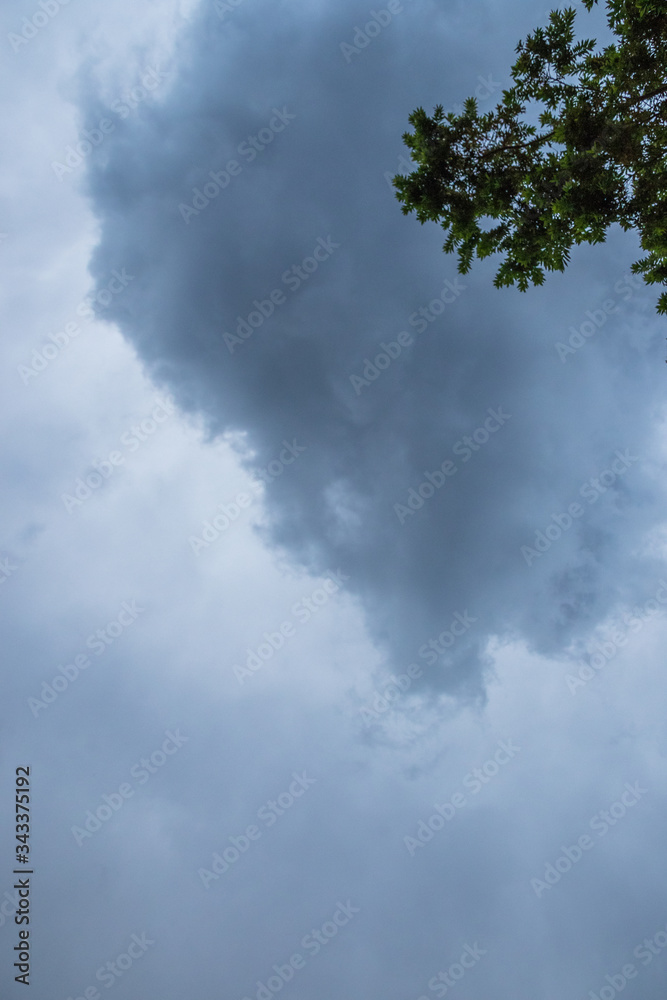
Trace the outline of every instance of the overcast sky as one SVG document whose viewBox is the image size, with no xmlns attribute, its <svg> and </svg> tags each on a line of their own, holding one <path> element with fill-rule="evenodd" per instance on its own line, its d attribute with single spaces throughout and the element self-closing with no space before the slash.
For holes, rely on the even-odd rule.
<svg viewBox="0 0 667 1000">
<path fill-rule="evenodd" d="M 667 952 L 664 661 L 666 599 L 664 321 L 654 312 L 657 295 L 629 273 L 641 250 L 636 234 L 613 230 L 603 246 L 574 248 L 569 269 L 526 293 L 492 287 L 498 260 L 477 262 L 463 278 L 441 249 L 444 232 L 403 214 L 388 181 L 409 162 L 401 137 L 415 108 L 456 110 L 475 93 L 484 112 L 501 100 L 518 41 L 547 19 L 547 8 L 524 0 L 405 0 L 375 5 L 311 0 L 121 0 L 111 5 L 13 0 L 1 10 L 5 159 L 0 196 L 3 337 L 0 379 L 4 408 L 0 608 L 3 626 L 1 959 L 7 996 L 25 995 L 16 975 L 15 769 L 30 767 L 30 983 L 36 1000 L 152 998 L 163 1000 L 415 1000 L 452 995 L 463 1000 L 663 999 Z M 609 41 L 603 14 L 578 7 L 578 35 Z"/>
</svg>

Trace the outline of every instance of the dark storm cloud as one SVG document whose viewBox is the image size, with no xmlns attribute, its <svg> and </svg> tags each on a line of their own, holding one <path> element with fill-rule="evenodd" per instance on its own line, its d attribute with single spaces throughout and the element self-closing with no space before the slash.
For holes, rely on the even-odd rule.
<svg viewBox="0 0 667 1000">
<path fill-rule="evenodd" d="M 661 396 L 659 333 L 650 295 L 623 282 L 638 249 L 634 237 L 614 233 L 606 247 L 578 249 L 568 272 L 525 294 L 492 288 L 493 268 L 487 263 L 461 279 L 454 258 L 441 254 L 442 231 L 403 216 L 384 175 L 399 171 L 408 116 L 417 105 L 454 107 L 475 91 L 484 110 L 499 101 L 518 42 L 541 18 L 527 2 L 502 20 L 489 3 L 478 16 L 457 5 L 404 2 L 373 19 L 363 4 L 291 5 L 248 1 L 228 11 L 204 3 L 179 41 L 169 90 L 142 104 L 89 158 L 88 186 L 102 230 L 92 267 L 101 287 L 114 268 L 125 268 L 133 280 L 105 309 L 132 342 L 156 382 L 174 393 L 182 408 L 203 413 L 212 436 L 229 430 L 246 432 L 248 465 L 265 468 L 268 538 L 314 572 L 342 568 L 366 609 L 370 632 L 396 665 L 419 661 L 430 684 L 473 696 L 481 692 L 489 636 L 520 637 L 540 652 L 554 654 L 585 636 L 622 601 L 635 601 L 662 569 L 642 541 L 661 515 L 653 475 L 655 409 Z M 87 96 L 84 117 L 90 129 L 105 115 L 104 104 Z M 649 299 L 645 320 L 629 335 L 626 322 Z M 289 462 L 286 448 L 305 449 Z"/>
</svg>

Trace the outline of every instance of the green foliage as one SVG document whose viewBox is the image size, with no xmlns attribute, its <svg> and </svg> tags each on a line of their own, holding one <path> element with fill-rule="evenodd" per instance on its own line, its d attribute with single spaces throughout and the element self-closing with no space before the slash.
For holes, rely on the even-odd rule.
<svg viewBox="0 0 667 1000">
<path fill-rule="evenodd" d="M 552 10 L 547 27 L 537 29 L 517 46 L 518 58 L 511 70 L 514 83 L 493 111 L 480 116 L 475 98 L 467 99 L 462 115 L 445 114 L 439 104 L 430 118 L 420 106 L 408 118 L 414 130 L 402 136 L 417 167 L 409 176 L 397 175 L 393 183 L 404 214 L 414 211 L 420 223 L 439 220 L 447 235 L 443 250 L 458 253 L 460 274 L 469 272 L 474 255 L 481 259 L 496 253 L 505 254 L 494 281 L 496 288 L 516 284 L 521 291 L 544 282 L 545 271 L 564 271 L 572 244 L 604 242 L 608 227 L 616 222 L 626 231 L 637 228 L 646 255 L 631 266 L 648 284 L 667 284 L 667 6 L 665 0 L 607 0 L 607 20 L 618 41 L 595 53 L 596 40 L 574 41 L 575 9 Z M 529 102 L 540 102 L 539 128 L 522 120 Z M 658 299 L 657 312 L 667 315 L 667 291 Z M 581 0 L 589 12 L 599 0 Z M 483 229 L 485 219 L 499 223 Z"/>
</svg>

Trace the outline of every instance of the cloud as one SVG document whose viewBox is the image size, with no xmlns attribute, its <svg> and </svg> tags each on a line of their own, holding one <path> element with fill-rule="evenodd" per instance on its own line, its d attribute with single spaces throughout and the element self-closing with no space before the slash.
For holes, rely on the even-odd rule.
<svg viewBox="0 0 667 1000">
<path fill-rule="evenodd" d="M 526 294 L 492 288 L 493 267 L 484 263 L 462 279 L 440 249 L 442 235 L 403 216 L 384 175 L 398 171 L 407 116 L 415 106 L 459 102 L 491 75 L 507 86 L 515 43 L 534 27 L 529 5 L 521 5 L 493 37 L 450 36 L 455 17 L 433 3 L 407 4 L 354 57 L 342 52 L 367 14 L 357 5 L 269 4 L 253 0 L 220 17 L 209 3 L 196 8 L 176 47 L 169 90 L 142 104 L 87 159 L 87 186 L 101 230 L 91 269 L 101 289 L 114 268 L 125 268 L 134 279 L 103 311 L 119 325 L 159 387 L 173 393 L 181 408 L 204 415 L 210 437 L 238 434 L 247 468 L 268 466 L 287 439 L 307 449 L 301 458 L 265 486 L 266 540 L 315 573 L 341 568 L 365 609 L 369 632 L 396 667 L 426 662 L 419 650 L 443 633 L 455 612 L 475 617 L 475 625 L 427 666 L 420 683 L 475 699 L 483 694 L 490 640 L 522 639 L 537 652 L 554 656 L 584 640 L 620 603 L 639 599 L 645 578 L 659 579 L 663 559 L 645 540 L 663 518 L 655 473 L 661 443 L 655 419 L 662 415 L 661 339 L 649 292 L 633 289 L 629 301 L 616 290 L 638 253 L 634 235 L 612 232 L 606 247 L 577 248 L 568 271 Z M 618 307 L 565 364 L 557 348 L 611 297 Z M 100 95 L 83 98 L 85 124 L 92 128 L 107 111 Z M 611 474 L 619 453 L 634 456 L 622 473 Z M 569 506 L 578 503 L 584 511 L 564 530 Z M 538 552 L 539 532 L 550 544 Z M 523 547 L 537 551 L 529 565 Z"/>
</svg>

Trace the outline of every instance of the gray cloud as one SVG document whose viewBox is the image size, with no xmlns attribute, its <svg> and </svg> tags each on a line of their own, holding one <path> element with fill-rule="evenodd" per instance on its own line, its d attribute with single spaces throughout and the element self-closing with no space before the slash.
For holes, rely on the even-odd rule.
<svg viewBox="0 0 667 1000">
<path fill-rule="evenodd" d="M 183 409 L 202 412 L 212 435 L 242 430 L 259 466 L 269 463 L 284 439 L 298 440 L 308 453 L 267 487 L 268 538 L 314 572 L 342 566 L 366 609 L 370 631 L 398 666 L 416 658 L 418 648 L 440 634 L 456 610 L 478 620 L 425 677 L 435 686 L 470 696 L 481 693 L 489 636 L 522 636 L 540 653 L 556 654 L 571 641 L 580 640 L 620 601 L 634 599 L 644 578 L 658 573 L 659 560 L 637 550 L 660 516 L 659 497 L 651 482 L 654 413 L 659 390 L 658 323 L 652 317 L 629 339 L 624 321 L 648 292 L 617 293 L 637 249 L 634 238 L 613 233 L 606 247 L 579 249 L 568 273 L 527 294 L 492 289 L 490 265 L 457 277 L 454 260 L 439 253 L 437 232 L 402 216 L 383 175 L 399 170 L 400 137 L 413 106 L 460 100 L 478 88 L 489 106 L 499 99 L 516 38 L 533 24 L 519 7 L 494 41 L 462 32 L 454 49 L 449 33 L 457 17 L 430 4 L 407 5 L 348 61 L 341 49 L 361 22 L 359 5 L 348 3 L 331 10 L 287 11 L 244 4 L 221 19 L 204 4 L 180 40 L 173 82 L 166 97 L 144 105 L 89 158 L 88 188 L 102 228 L 92 270 L 101 283 L 114 267 L 126 267 L 135 280 L 106 310 L 135 345 L 154 379 L 174 393 Z M 528 566 L 521 549 L 535 541 L 576 500 L 584 504 L 581 519 Z M 558 347 L 611 297 L 614 305 L 596 334 L 564 361 Z M 633 461 L 594 501 L 581 496 L 585 483 L 615 462 L 619 448 Z M 498 407 L 512 417 L 490 435 L 483 424 Z M 100 120 L 105 106 L 87 98 L 86 122 Z M 448 461 L 451 478 L 435 486 L 426 478 Z"/>
</svg>

